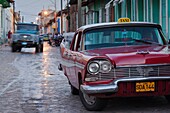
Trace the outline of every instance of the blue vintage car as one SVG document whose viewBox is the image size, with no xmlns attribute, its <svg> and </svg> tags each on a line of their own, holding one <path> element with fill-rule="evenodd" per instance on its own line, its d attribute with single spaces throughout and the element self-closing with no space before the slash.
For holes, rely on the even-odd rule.
<svg viewBox="0 0 170 113">
<path fill-rule="evenodd" d="M 16 30 L 14 34 L 12 36 L 11 44 L 12 52 L 21 51 L 21 48 L 24 47 L 34 47 L 36 48 L 36 52 L 43 52 L 43 40 L 39 35 L 39 25 L 30 23 L 17 23 L 16 26 Z"/>
</svg>

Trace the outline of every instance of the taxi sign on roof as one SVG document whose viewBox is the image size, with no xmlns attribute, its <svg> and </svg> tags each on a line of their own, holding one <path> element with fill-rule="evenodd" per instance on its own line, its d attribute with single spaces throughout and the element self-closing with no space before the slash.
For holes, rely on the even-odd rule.
<svg viewBox="0 0 170 113">
<path fill-rule="evenodd" d="M 118 21 L 119 23 L 126 22 L 130 22 L 130 19 L 128 18 L 119 18 Z"/>
</svg>

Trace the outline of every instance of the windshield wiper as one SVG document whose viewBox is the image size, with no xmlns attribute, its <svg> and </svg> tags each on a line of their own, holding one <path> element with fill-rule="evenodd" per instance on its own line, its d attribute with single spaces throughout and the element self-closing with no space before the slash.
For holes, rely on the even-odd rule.
<svg viewBox="0 0 170 113">
<path fill-rule="evenodd" d="M 152 44 L 163 45 L 156 42 L 154 42 L 142 40 L 131 38 L 137 42 L 141 42 L 147 44 Z"/>
</svg>

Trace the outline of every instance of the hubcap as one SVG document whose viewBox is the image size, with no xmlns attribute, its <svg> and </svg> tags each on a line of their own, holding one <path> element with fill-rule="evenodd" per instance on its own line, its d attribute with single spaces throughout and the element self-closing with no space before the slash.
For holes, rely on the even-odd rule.
<svg viewBox="0 0 170 113">
<path fill-rule="evenodd" d="M 94 96 L 89 96 L 85 93 L 83 93 L 84 98 L 86 102 L 90 105 L 93 105 L 96 101 L 96 97 Z"/>
</svg>

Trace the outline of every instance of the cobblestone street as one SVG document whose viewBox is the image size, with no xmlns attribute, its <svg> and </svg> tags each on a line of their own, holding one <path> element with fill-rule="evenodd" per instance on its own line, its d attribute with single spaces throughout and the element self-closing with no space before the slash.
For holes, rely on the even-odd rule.
<svg viewBox="0 0 170 113">
<path fill-rule="evenodd" d="M 85 109 L 80 101 L 79 96 L 75 96 L 70 93 L 70 87 L 67 81 L 67 79 L 62 72 L 58 70 L 58 63 L 61 61 L 59 53 L 59 47 L 50 47 L 46 42 L 44 45 L 44 53 L 22 53 L 18 52 L 14 53 L 11 52 L 11 48 L 8 46 L 3 46 L 0 49 L 0 60 L 1 58 L 0 68 L 0 113 L 89 113 L 98 113 L 96 112 L 90 112 Z M 148 98 L 142 97 L 144 98 L 115 98 L 110 100 L 107 107 L 100 113 L 137 113 L 135 112 L 142 113 L 170 113 L 170 105 L 164 97 L 146 97 Z"/>
</svg>

